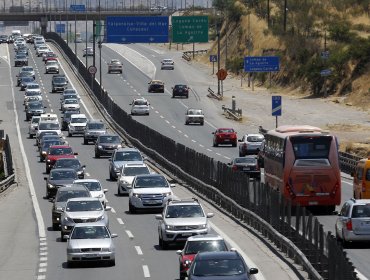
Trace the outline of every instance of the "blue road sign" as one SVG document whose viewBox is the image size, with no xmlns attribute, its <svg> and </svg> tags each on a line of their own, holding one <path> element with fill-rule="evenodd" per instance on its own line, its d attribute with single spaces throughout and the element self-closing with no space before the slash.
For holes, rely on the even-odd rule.
<svg viewBox="0 0 370 280">
<path fill-rule="evenodd" d="M 320 75 L 323 76 L 327 76 L 331 75 L 332 72 L 331 69 L 325 69 L 321 71 L 320 70 Z"/>
<path fill-rule="evenodd" d="M 280 68 L 279 63 L 279 57 L 277 56 L 262 56 L 256 57 L 246 56 L 248 57 L 244 57 L 244 71 L 247 72 L 274 72 L 279 71 Z"/>
<path fill-rule="evenodd" d="M 217 62 L 217 55 L 210 55 L 210 62 Z"/>
<path fill-rule="evenodd" d="M 272 116 L 281 116 L 282 114 L 282 97 L 280 96 L 272 96 Z"/>
<path fill-rule="evenodd" d="M 84 12 L 86 11 L 85 6 L 86 5 L 70 5 L 70 11 L 79 12 Z"/>
<path fill-rule="evenodd" d="M 60 24 L 56 23 L 55 28 L 55 32 L 58 33 L 65 33 L 65 24 Z"/>
<path fill-rule="evenodd" d="M 115 16 L 108 16 L 106 19 L 107 43 L 165 43 L 169 41 L 169 20 L 168 16 L 127 16 L 123 17 Z"/>
<path fill-rule="evenodd" d="M 330 54 L 329 51 L 322 51 L 321 54 L 321 58 L 324 59 L 328 59 Z"/>
</svg>

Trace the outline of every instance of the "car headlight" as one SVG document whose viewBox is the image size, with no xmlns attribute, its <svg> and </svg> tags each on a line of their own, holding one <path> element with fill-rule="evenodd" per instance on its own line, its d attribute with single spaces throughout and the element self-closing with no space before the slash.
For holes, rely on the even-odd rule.
<svg viewBox="0 0 370 280">
<path fill-rule="evenodd" d="M 113 168 L 115 172 L 120 172 L 119 168 L 115 166 L 113 167 L 115 168 Z"/>
<path fill-rule="evenodd" d="M 124 179 L 121 178 L 120 180 L 121 184 L 127 185 L 130 183 Z"/>
<path fill-rule="evenodd" d="M 137 193 L 133 193 L 133 196 L 137 198 L 140 198 L 141 196 L 141 195 Z"/>
<path fill-rule="evenodd" d="M 73 130 L 76 128 L 72 125 L 69 125 L 69 127 L 72 131 Z"/>
<path fill-rule="evenodd" d="M 66 216 L 64 219 L 65 222 L 74 222 L 72 218 Z"/>
<path fill-rule="evenodd" d="M 103 198 L 104 195 L 102 194 L 100 194 L 96 197 L 99 198 Z"/>
<path fill-rule="evenodd" d="M 53 184 L 48 183 L 48 188 L 51 189 L 55 187 Z"/>
<path fill-rule="evenodd" d="M 166 197 L 172 195 L 172 193 L 171 192 L 167 192 L 162 194 L 164 195 L 162 196 Z"/>
<path fill-rule="evenodd" d="M 50 163 L 52 161 L 49 159 L 47 159 L 47 162 Z"/>
<path fill-rule="evenodd" d="M 63 207 L 56 207 L 56 211 L 61 212 L 63 212 Z"/>
<path fill-rule="evenodd" d="M 199 225 L 200 230 L 201 229 L 203 229 L 207 228 L 207 224 L 201 224 L 203 225 Z"/>
<path fill-rule="evenodd" d="M 77 173 L 78 175 L 83 174 L 84 171 L 82 170 L 81 170 L 77 171 Z"/>
<path fill-rule="evenodd" d="M 100 145 L 98 145 L 98 148 L 100 149 L 104 148 Z"/>
<path fill-rule="evenodd" d="M 42 155 L 46 155 L 48 153 L 46 151 L 42 151 Z"/>
<path fill-rule="evenodd" d="M 122 148 L 122 145 L 117 145 L 118 150 L 120 148 Z"/>
<path fill-rule="evenodd" d="M 165 225 L 165 229 L 168 230 L 174 230 L 174 226 L 172 225 Z"/>
</svg>

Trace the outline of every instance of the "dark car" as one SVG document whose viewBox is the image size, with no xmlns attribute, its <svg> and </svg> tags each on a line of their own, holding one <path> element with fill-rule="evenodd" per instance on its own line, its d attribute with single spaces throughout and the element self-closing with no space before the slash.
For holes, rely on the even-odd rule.
<svg viewBox="0 0 370 280">
<path fill-rule="evenodd" d="M 60 74 L 56 75 L 53 75 L 52 78 L 52 92 L 54 93 L 59 91 L 63 91 L 67 88 L 68 82 L 68 81 L 65 75 L 61 75 Z"/>
<path fill-rule="evenodd" d="M 189 87 L 187 85 L 177 84 L 179 85 L 175 85 L 172 89 L 172 96 L 173 98 L 177 96 L 185 97 L 188 98 L 189 96 Z"/>
<path fill-rule="evenodd" d="M 16 54 L 14 60 L 14 65 L 15 67 L 24 66 L 28 66 L 28 59 L 27 55 L 20 53 L 22 54 Z"/>
<path fill-rule="evenodd" d="M 60 221 L 61 215 L 68 200 L 72 198 L 81 197 L 91 197 L 90 191 L 84 186 L 79 184 L 72 184 L 68 187 L 62 187 L 58 188 L 56 192 L 55 199 L 52 200 L 53 204 L 52 211 L 52 224 L 53 230 L 58 230 L 60 225 Z"/>
<path fill-rule="evenodd" d="M 61 168 L 57 169 L 52 169 L 50 172 L 49 177 L 43 177 L 46 182 L 46 198 L 50 198 L 55 196 L 56 192 L 59 187 L 67 186 L 72 184 L 74 180 L 78 179 L 77 172 L 72 168 Z"/>
<path fill-rule="evenodd" d="M 3 43 L 7 43 L 8 36 L 6 35 L 0 35 L 0 44 Z"/>
<path fill-rule="evenodd" d="M 90 141 L 96 141 L 99 135 L 107 134 L 106 133 L 106 127 L 103 121 L 101 120 L 89 120 L 85 128 L 84 135 L 84 142 L 85 146 Z"/>
<path fill-rule="evenodd" d="M 213 141 L 213 146 L 216 147 L 220 144 L 230 144 L 234 147 L 238 146 L 237 145 L 237 135 L 234 129 L 232 128 L 217 128 L 215 132 L 211 133 L 214 134 Z"/>
<path fill-rule="evenodd" d="M 57 131 L 42 131 L 42 132 L 38 134 L 36 132 L 36 145 L 40 150 L 41 142 L 45 140 L 44 138 L 48 136 L 53 136 L 54 139 L 57 139 L 61 140 L 59 136 Z"/>
<path fill-rule="evenodd" d="M 59 145 L 63 145 L 65 144 L 57 135 L 56 138 L 47 137 L 45 136 L 41 142 L 41 145 L 39 153 L 40 158 L 40 162 L 44 162 L 45 158 L 46 158 L 47 152 L 50 146 Z"/>
<path fill-rule="evenodd" d="M 223 251 L 221 252 L 201 252 L 196 255 L 188 272 L 188 280 L 211 280 L 220 279 L 225 280 L 229 279 L 236 280 L 247 280 L 251 279 L 251 275 L 259 273 L 257 268 L 248 268 L 243 258 L 238 252 L 234 251 Z"/>
<path fill-rule="evenodd" d="M 98 158 L 103 155 L 111 155 L 117 148 L 121 148 L 122 146 L 122 142 L 119 136 L 114 134 L 106 134 L 104 135 L 99 135 L 95 143 L 95 157 Z"/>
<path fill-rule="evenodd" d="M 45 169 L 46 167 L 46 172 L 48 175 L 50 171 L 53 167 L 56 161 L 61 158 L 75 158 L 75 156 L 79 153 L 74 153 L 71 147 L 67 145 L 53 145 L 55 146 L 50 146 L 46 156 L 46 164 Z"/>
<path fill-rule="evenodd" d="M 21 82 L 21 79 L 24 77 L 33 77 L 33 72 L 29 71 L 24 71 L 20 72 L 17 76 L 17 86 L 20 86 Z"/>
<path fill-rule="evenodd" d="M 36 83 L 35 82 L 35 81 L 33 77 L 31 76 L 27 76 L 25 77 L 21 77 L 20 88 L 21 91 L 24 91 L 28 84 Z"/>
<path fill-rule="evenodd" d="M 64 168 L 70 168 L 74 169 L 77 173 L 78 179 L 84 179 L 86 165 L 82 165 L 78 158 L 62 158 L 57 160 L 56 159 L 55 165 L 54 163 L 53 169 Z"/>
<path fill-rule="evenodd" d="M 231 166 L 232 170 L 235 171 L 242 172 L 247 174 L 251 177 L 260 179 L 260 166 L 259 168 L 257 157 L 252 155 L 252 156 L 241 157 L 237 157 L 232 160 L 228 165 Z"/>
<path fill-rule="evenodd" d="M 38 101 L 32 101 L 34 102 L 29 102 L 27 106 L 26 113 L 26 120 L 29 121 L 32 117 L 33 116 L 38 116 L 45 113 L 46 112 L 45 108 L 46 108 L 42 102 Z"/>
<path fill-rule="evenodd" d="M 164 93 L 164 83 L 162 81 L 158 80 L 153 80 L 148 83 L 149 84 L 148 88 L 148 92 L 157 92 Z"/>
<path fill-rule="evenodd" d="M 68 110 L 63 112 L 61 128 L 61 130 L 68 130 L 68 125 L 71 119 L 71 115 L 75 114 L 79 114 L 80 112 L 80 110 L 78 109 L 76 110 Z"/>
</svg>

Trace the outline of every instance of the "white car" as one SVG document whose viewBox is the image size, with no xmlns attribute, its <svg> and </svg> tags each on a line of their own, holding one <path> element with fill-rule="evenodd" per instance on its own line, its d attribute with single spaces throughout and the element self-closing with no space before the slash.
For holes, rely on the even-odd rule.
<svg viewBox="0 0 370 280">
<path fill-rule="evenodd" d="M 129 104 L 133 107 L 131 107 L 131 115 L 149 115 L 149 102 L 144 98 L 135 98 L 132 103 Z"/>
<path fill-rule="evenodd" d="M 30 92 L 36 92 L 40 94 L 41 96 L 41 88 L 39 84 L 37 83 L 29 83 L 25 88 L 25 93 Z"/>
<path fill-rule="evenodd" d="M 42 56 L 43 53 L 50 52 L 50 48 L 49 50 L 48 46 L 39 46 L 36 50 L 36 54 L 38 57 Z"/>
<path fill-rule="evenodd" d="M 77 179 L 79 180 L 75 180 L 73 183 L 77 184 L 81 184 L 83 185 L 90 191 L 91 197 L 99 198 L 99 199 L 105 208 L 107 201 L 105 194 L 107 191 L 108 193 L 108 189 L 103 189 L 101 184 L 99 180 L 95 179 Z"/>
<path fill-rule="evenodd" d="M 48 60 L 50 61 L 46 61 L 45 68 L 45 72 L 46 74 L 51 73 L 55 73 L 59 74 L 59 65 L 57 61 L 55 60 Z"/>
<path fill-rule="evenodd" d="M 163 59 L 161 63 L 161 70 L 165 69 L 174 70 L 174 61 L 171 59 Z"/>
<path fill-rule="evenodd" d="M 189 108 L 186 113 L 185 118 L 185 125 L 191 124 L 198 123 L 201 125 L 204 125 L 204 115 L 202 110 L 200 109 L 195 109 Z"/>
<path fill-rule="evenodd" d="M 76 134 L 79 134 L 83 135 L 84 133 L 84 131 L 88 121 L 85 115 L 86 114 L 72 114 L 71 117 L 70 121 L 68 125 L 68 136 L 70 137 Z"/>
<path fill-rule="evenodd" d="M 79 100 L 75 98 L 71 98 L 63 100 L 62 105 L 61 103 L 61 108 L 63 112 L 69 110 L 73 110 L 78 111 L 80 108 Z"/>
<path fill-rule="evenodd" d="M 59 137 L 62 137 L 62 133 L 60 127 L 59 122 L 51 121 L 40 121 L 38 127 L 37 134 L 36 132 L 36 137 L 39 138 L 40 133 L 44 132 L 45 131 L 56 131 Z"/>
<path fill-rule="evenodd" d="M 175 185 L 168 182 L 164 175 L 160 174 L 150 174 L 146 175 L 136 175 L 132 183 L 132 187 L 129 193 L 129 213 L 136 213 L 137 209 L 163 209 L 168 199 L 173 199 L 173 193 L 171 187 L 174 187 Z"/>
<path fill-rule="evenodd" d="M 26 91 L 24 95 L 24 104 L 27 109 L 27 107 L 28 103 L 34 101 L 42 101 L 42 97 L 41 92 L 33 91 Z"/>
<path fill-rule="evenodd" d="M 36 134 L 36 133 L 41 116 L 32 116 L 32 117 L 29 124 L 29 138 L 33 138 Z"/>
<path fill-rule="evenodd" d="M 120 176 L 119 177 L 117 181 L 118 189 L 117 193 L 120 195 L 124 194 L 128 194 L 131 189 L 131 187 L 133 180 L 137 175 L 150 174 L 152 174 L 151 173 L 148 167 L 145 163 L 125 163 L 121 168 Z"/>
</svg>

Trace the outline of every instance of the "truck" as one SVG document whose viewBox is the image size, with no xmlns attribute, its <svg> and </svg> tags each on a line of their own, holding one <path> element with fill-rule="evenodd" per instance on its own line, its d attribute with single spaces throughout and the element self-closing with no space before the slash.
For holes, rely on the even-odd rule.
<svg viewBox="0 0 370 280">
<path fill-rule="evenodd" d="M 111 59 L 111 60 L 108 64 L 108 73 L 118 72 L 122 74 L 123 70 L 123 67 L 121 62 L 117 59 Z"/>
</svg>

